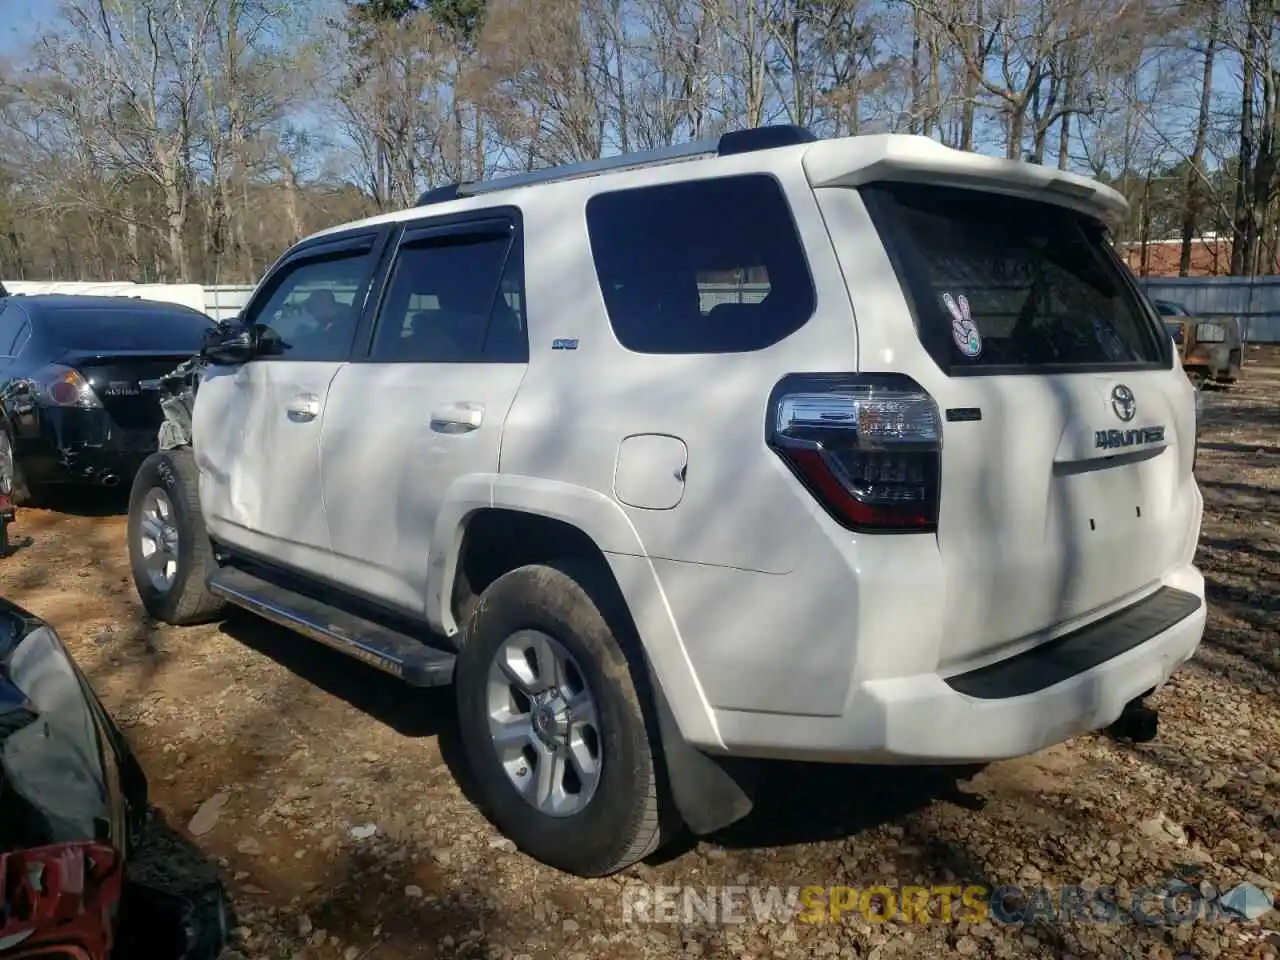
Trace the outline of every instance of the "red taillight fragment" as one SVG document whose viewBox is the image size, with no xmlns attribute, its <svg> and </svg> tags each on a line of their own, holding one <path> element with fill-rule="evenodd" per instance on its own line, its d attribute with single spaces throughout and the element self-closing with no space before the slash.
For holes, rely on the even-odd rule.
<svg viewBox="0 0 1280 960">
<path fill-rule="evenodd" d="M 123 887 L 123 862 L 118 852 L 108 845 L 84 842 L 0 854 L 0 941 L 16 945 L 15 960 L 66 951 L 70 955 L 86 954 L 96 960 L 107 957 L 113 942 L 113 920 Z"/>
<path fill-rule="evenodd" d="M 941 421 L 934 400 L 909 377 L 893 374 L 861 375 L 791 375 L 779 383 L 770 399 L 767 441 L 832 516 L 847 529 L 873 531 L 929 531 L 937 528 L 941 438 Z"/>
</svg>

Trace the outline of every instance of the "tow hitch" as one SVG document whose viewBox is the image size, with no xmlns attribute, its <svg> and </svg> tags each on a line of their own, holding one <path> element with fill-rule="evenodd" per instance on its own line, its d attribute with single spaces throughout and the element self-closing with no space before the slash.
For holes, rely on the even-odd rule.
<svg viewBox="0 0 1280 960">
<path fill-rule="evenodd" d="M 1146 743 L 1156 739 L 1158 726 L 1158 712 L 1144 704 L 1146 694 L 1129 702 L 1125 707 L 1119 718 L 1110 726 L 1108 733 L 1117 740 L 1135 743 Z"/>
</svg>

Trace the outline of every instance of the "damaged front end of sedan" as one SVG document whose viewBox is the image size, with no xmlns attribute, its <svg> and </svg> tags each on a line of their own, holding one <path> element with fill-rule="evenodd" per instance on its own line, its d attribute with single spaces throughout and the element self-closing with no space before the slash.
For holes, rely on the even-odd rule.
<svg viewBox="0 0 1280 960">
<path fill-rule="evenodd" d="M 131 749 L 52 627 L 16 605 L 0 599 L 0 960 L 105 960 L 109 957 L 164 960 L 213 960 L 225 940 L 226 919 L 220 896 L 202 916 L 193 901 L 129 881 L 125 868 L 141 847 L 147 820 L 147 780 Z"/>
<path fill-rule="evenodd" d="M 160 379 L 160 403 L 164 416 L 159 432 L 159 450 L 169 450 L 191 445 L 192 422 L 196 393 L 207 362 L 202 353 L 191 358 Z"/>
</svg>

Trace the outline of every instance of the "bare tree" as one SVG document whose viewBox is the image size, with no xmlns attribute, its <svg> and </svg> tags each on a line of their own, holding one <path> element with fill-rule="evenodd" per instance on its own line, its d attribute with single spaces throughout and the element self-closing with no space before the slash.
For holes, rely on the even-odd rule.
<svg viewBox="0 0 1280 960">
<path fill-rule="evenodd" d="M 1205 31 L 1201 88 L 1193 148 L 1190 157 L 1186 181 L 1179 264 L 1179 276 L 1187 276 L 1191 265 L 1193 241 L 1196 235 L 1202 206 L 1203 182 L 1205 178 L 1204 158 L 1212 103 L 1214 68 L 1222 6 L 1221 0 L 1207 0 L 1203 20 Z"/>
</svg>

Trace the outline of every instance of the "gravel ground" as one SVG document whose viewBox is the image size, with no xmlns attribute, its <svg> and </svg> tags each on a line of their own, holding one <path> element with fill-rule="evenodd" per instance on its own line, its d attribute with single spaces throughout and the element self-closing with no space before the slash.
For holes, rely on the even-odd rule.
<svg viewBox="0 0 1280 960">
<path fill-rule="evenodd" d="M 1198 655 L 1150 702 L 1161 711 L 1160 737 L 1138 747 L 1091 735 L 1027 758 L 962 772 L 770 765 L 770 790 L 750 819 L 709 842 L 684 842 L 615 878 L 585 882 L 542 868 L 500 839 L 468 800 L 447 691 L 417 692 L 285 631 L 239 616 L 217 626 L 179 630 L 146 621 L 130 584 L 119 504 L 80 502 L 58 511 L 23 510 L 16 530 L 34 541 L 0 566 L 0 592 L 55 624 L 134 743 L 153 781 L 153 850 L 140 867 L 175 885 L 217 875 L 230 891 L 236 916 L 233 958 L 471 957 L 561 960 L 688 957 L 1274 957 L 1280 953 L 1280 912 L 1245 921 L 1222 916 L 1185 923 L 1136 923 L 1128 909 L 1135 891 L 1168 890 L 1175 875 L 1213 895 L 1249 882 L 1274 899 L 1280 886 L 1280 355 L 1247 366 L 1247 380 L 1229 391 L 1208 393 L 1198 472 L 1207 505 L 1199 561 L 1208 578 L 1211 607 L 1207 637 Z M 873 921 L 856 909 L 834 924 L 757 920 L 747 892 L 738 894 L 737 922 L 712 924 L 698 911 L 685 922 L 624 923 L 626 909 L 663 887 L 783 887 L 855 887 L 1010 886 L 1023 890 L 1003 900 L 1010 911 L 1024 906 L 1024 924 L 982 920 L 959 906 L 946 923 L 935 895 L 933 922 Z M 1120 909 L 1108 923 L 1060 910 L 1062 886 L 1116 886 Z M 1158 919 L 1160 898 L 1143 900 Z M 1169 905 L 1190 910 L 1185 893 Z"/>
</svg>

